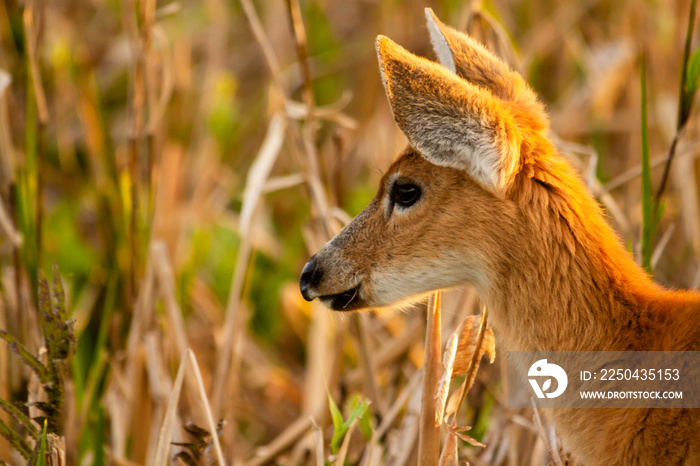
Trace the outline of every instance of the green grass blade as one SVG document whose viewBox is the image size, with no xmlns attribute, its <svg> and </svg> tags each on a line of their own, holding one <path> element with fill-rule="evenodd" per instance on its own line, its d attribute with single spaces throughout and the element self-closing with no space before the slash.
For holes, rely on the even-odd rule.
<svg viewBox="0 0 700 466">
<path fill-rule="evenodd" d="M 47 433 L 47 427 L 48 423 L 47 420 L 44 420 L 43 431 L 42 431 L 40 447 L 38 456 L 36 460 L 35 466 L 45 466 L 46 462 L 45 461 L 46 455 Z"/>
<path fill-rule="evenodd" d="M 370 440 L 372 436 L 373 432 L 371 421 L 372 417 L 370 407 L 371 403 L 363 399 L 359 395 L 355 395 L 349 400 L 349 404 L 351 411 L 350 419 L 345 424 L 349 427 L 354 418 L 353 415 L 359 418 L 358 425 L 362 434 L 366 440 Z"/>
<path fill-rule="evenodd" d="M 341 442 L 344 435 L 347 429 L 344 425 L 343 419 L 341 413 L 329 393 L 328 397 L 329 401 L 329 407 L 334 429 L 334 433 L 331 442 L 331 450 L 333 454 L 337 453 Z"/>
<path fill-rule="evenodd" d="M 641 255 L 642 265 L 648 273 L 652 273 L 651 259 L 653 247 L 653 240 L 656 223 L 654 219 L 654 204 L 651 174 L 647 110 L 646 78 L 645 61 L 643 54 L 640 61 L 641 105 L 642 171 L 642 222 Z"/>
<path fill-rule="evenodd" d="M 358 402 L 354 407 L 350 415 L 343 425 L 347 430 L 356 418 L 362 418 L 368 410 L 369 404 L 364 402 Z"/>
<path fill-rule="evenodd" d="M 687 70 L 685 74 L 685 86 L 684 105 L 687 105 L 689 114 L 694 96 L 700 82 L 700 47 L 697 47 L 690 57 L 687 66 Z"/>
<path fill-rule="evenodd" d="M 694 92 L 697 87 L 697 73 L 695 81 L 695 89 L 690 90 L 690 85 L 689 76 L 691 72 L 691 66 L 690 52 L 696 13 L 697 0 L 692 0 L 688 22 L 683 59 L 683 67 L 681 76 L 681 80 L 679 102 L 679 109 L 677 125 L 678 129 L 682 128 L 685 124 L 690 114 Z M 696 59 L 697 50 L 692 56 Z"/>
</svg>

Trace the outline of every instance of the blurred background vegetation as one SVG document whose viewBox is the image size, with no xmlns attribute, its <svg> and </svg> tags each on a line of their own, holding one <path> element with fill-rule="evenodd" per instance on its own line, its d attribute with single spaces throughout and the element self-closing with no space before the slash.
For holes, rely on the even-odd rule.
<svg viewBox="0 0 700 466">
<path fill-rule="evenodd" d="M 482 1 L 210 0 L 3 0 L 0 6 L 0 325 L 36 355 L 45 343 L 39 330 L 39 271 L 58 266 L 66 293 L 66 308 L 74 323 L 76 349 L 65 374 L 65 401 L 56 433 L 63 437 L 68 464 L 152 464 L 167 408 L 177 405 L 174 440 L 191 447 L 171 446 L 168 457 L 186 451 L 190 461 L 212 462 L 211 433 L 183 429 L 187 421 L 207 430 L 207 415 L 190 366 L 179 403 L 168 400 L 184 349 L 190 348 L 197 361 L 218 428 L 225 458 L 247 463 L 307 464 L 318 453 L 315 421 L 327 453 L 334 430 L 328 410 L 329 395 L 346 415 L 358 404 L 371 401 L 368 418 L 375 434 L 372 464 L 411 464 L 416 432 L 411 430 L 411 398 L 423 354 L 424 310 L 339 316 L 301 299 L 296 280 L 306 259 L 373 198 L 379 177 L 407 142 L 394 124 L 379 78 L 373 39 L 381 32 L 417 54 L 433 58 L 422 9 L 429 5 L 443 21 L 478 37 L 524 75 L 547 105 L 552 121 L 552 137 L 579 169 L 631 250 L 639 256 L 642 236 L 642 156 L 640 54 L 645 55 L 651 180 L 658 191 L 671 142 L 678 139 L 650 259 L 657 281 L 676 287 L 699 287 L 700 209 L 697 110 L 678 132 L 679 96 L 691 0 L 486 0 Z M 548 458 L 530 413 L 506 410 L 499 361 L 482 369 L 462 415 L 486 448 L 459 446 L 474 464 L 545 464 Z M 40 415 L 34 402 L 46 399 L 33 372 L 0 344 L 0 398 L 19 404 L 32 417 Z M 448 292 L 443 298 L 444 334 L 448 337 L 462 316 L 474 314 L 479 304 L 472 290 Z M 355 433 L 345 461 L 358 464 L 369 441 Z M 0 436 L 0 458 L 12 464 L 23 461 Z M 9 413 L 0 412 L 0 420 L 23 435 L 29 435 Z"/>
</svg>

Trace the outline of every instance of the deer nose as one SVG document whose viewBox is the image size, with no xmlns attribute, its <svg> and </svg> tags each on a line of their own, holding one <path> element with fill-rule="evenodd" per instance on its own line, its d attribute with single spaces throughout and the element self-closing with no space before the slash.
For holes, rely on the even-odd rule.
<svg viewBox="0 0 700 466">
<path fill-rule="evenodd" d="M 321 269 L 319 269 L 316 262 L 313 257 L 306 263 L 303 269 L 300 278 L 299 284 L 301 293 L 305 300 L 310 301 L 314 299 L 314 297 L 311 292 L 311 288 L 319 283 L 322 273 Z"/>
</svg>

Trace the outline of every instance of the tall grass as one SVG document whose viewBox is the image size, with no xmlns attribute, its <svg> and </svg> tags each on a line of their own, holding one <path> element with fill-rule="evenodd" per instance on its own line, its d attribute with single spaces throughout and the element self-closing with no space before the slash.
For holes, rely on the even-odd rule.
<svg viewBox="0 0 700 466">
<path fill-rule="evenodd" d="M 62 441 L 68 464 L 151 464 L 175 457 L 243 464 L 316 464 L 343 460 L 350 464 L 415 464 L 421 428 L 421 377 L 427 308 L 340 316 L 300 298 L 296 283 L 303 263 L 373 197 L 381 173 L 405 144 L 383 96 L 372 40 L 383 33 L 415 52 L 432 58 L 422 8 L 429 6 L 448 23 L 464 28 L 501 54 L 526 76 L 547 103 L 552 120 L 552 135 L 608 211 L 613 224 L 653 268 L 656 280 L 684 288 L 700 284 L 700 228 L 697 106 L 687 105 L 696 90 L 700 60 L 689 14 L 696 1 L 528 1 L 520 0 L 399 2 L 289 1 L 73 2 L 0 2 L 0 327 L 25 356 L 17 357 L 0 344 L 0 427 L 16 447 L 0 437 L 0 460 L 19 464 L 41 445 L 43 417 L 47 417 L 47 457 Z M 514 412 L 505 408 L 499 359 L 481 366 L 455 415 L 434 432 L 427 451 L 480 464 L 543 464 L 560 449 L 532 410 Z M 61 269 L 66 304 L 58 323 L 74 320 L 75 351 L 65 363 L 63 393 L 57 394 L 35 374 L 63 333 L 45 339 L 46 292 L 39 277 L 55 264 Z M 428 371 L 439 378 L 442 349 L 455 330 L 479 309 L 473 289 L 444 292 L 439 308 L 441 328 L 434 328 Z M 641 182 L 662 194 L 666 207 L 659 217 L 657 239 L 645 237 L 651 189 L 642 195 Z M 638 48 L 645 50 L 647 91 L 643 106 L 636 69 Z M 38 405 L 58 396 L 61 406 L 52 419 Z M 445 400 L 464 383 L 465 373 L 446 383 Z M 361 404 L 369 406 L 355 429 L 350 419 Z M 642 131 L 648 140 L 648 163 L 641 164 Z M 335 401 L 343 422 L 329 412 L 328 397 Z M 681 107 L 676 98 L 683 68 Z M 646 123 L 640 124 L 642 107 L 649 108 Z"/>
<path fill-rule="evenodd" d="M 650 160 L 647 108 L 647 90 L 645 63 L 643 54 L 640 61 L 641 112 L 641 134 L 642 156 L 642 192 L 641 196 L 642 208 L 641 262 L 643 267 L 651 274 L 652 270 L 651 258 L 652 258 L 653 239 L 658 223 L 657 211 L 654 207 Z"/>
</svg>

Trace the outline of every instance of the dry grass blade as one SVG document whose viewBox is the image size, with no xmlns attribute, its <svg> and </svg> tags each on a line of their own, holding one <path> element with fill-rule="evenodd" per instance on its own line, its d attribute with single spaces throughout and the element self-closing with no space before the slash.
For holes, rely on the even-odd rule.
<svg viewBox="0 0 700 466">
<path fill-rule="evenodd" d="M 164 418 L 167 411 L 169 397 L 173 389 L 173 381 L 169 372 L 168 362 L 162 353 L 157 332 L 147 332 L 143 338 L 143 349 L 128 370 L 136 373 L 136 379 L 128 380 L 123 380 L 122 384 L 127 383 L 134 384 L 126 390 L 135 391 L 145 380 L 137 378 L 142 375 L 138 369 L 145 369 L 150 399 L 142 396 L 138 397 L 128 391 L 126 397 L 116 397 L 115 391 L 111 392 L 116 401 L 122 401 L 119 405 L 110 408 L 114 411 L 121 410 L 115 422 L 134 422 L 130 419 L 135 416 L 135 411 L 144 408 L 153 402 L 152 418 L 160 420 Z M 144 426 L 131 431 L 132 436 L 148 436 L 148 447 L 146 451 L 147 460 L 153 460 L 157 447 L 160 432 L 155 428 L 156 424 L 154 423 L 149 429 Z M 114 453 L 124 455 L 127 450 L 128 440 L 123 433 L 118 440 L 113 442 Z M 189 379 L 184 379 L 182 383 L 187 383 Z M 180 418 L 176 413 L 176 423 Z M 125 376 L 129 377 L 128 371 Z"/>
<path fill-rule="evenodd" d="M 452 428 L 456 428 L 457 414 L 468 392 L 474 383 L 475 377 L 481 358 L 485 354 L 489 354 L 492 363 L 495 356 L 495 343 L 492 332 L 490 337 L 487 337 L 489 329 L 487 325 L 487 310 L 485 306 L 478 322 L 478 331 L 473 341 L 477 342 L 472 347 L 479 348 L 479 352 L 472 348 L 471 357 L 468 368 L 465 372 L 465 380 L 462 386 L 458 392 L 460 394 L 457 400 L 456 405 L 452 405 L 452 399 L 448 403 L 447 412 L 454 412 L 451 424 Z M 475 324 L 474 319 L 466 318 L 465 323 L 472 323 L 471 328 L 464 325 L 463 330 L 470 328 L 469 332 L 470 336 Z M 465 348 L 471 347 L 468 340 Z M 454 374 L 458 373 L 455 369 Z"/>
<path fill-rule="evenodd" d="M 657 245 L 652 254 L 651 260 L 652 268 L 656 266 L 670 240 L 672 235 L 676 228 L 676 224 L 672 223 L 666 230 L 662 236 L 659 240 Z"/>
<path fill-rule="evenodd" d="M 11 217 L 5 208 L 4 202 L 0 198 L 0 227 L 12 245 L 16 248 L 20 248 L 23 243 L 23 238 L 20 232 L 16 230 L 12 223 Z"/>
<path fill-rule="evenodd" d="M 149 115 L 148 124 L 148 133 L 154 133 L 159 124 L 162 120 L 165 113 L 173 91 L 174 85 L 174 68 L 171 48 L 165 31 L 159 25 L 154 25 L 152 31 L 153 36 L 159 44 L 159 48 L 162 50 L 163 70 L 162 72 L 163 76 L 162 80 L 161 91 L 156 102 L 151 105 L 152 110 Z"/>
<path fill-rule="evenodd" d="M 679 143 L 675 163 L 673 169 L 673 180 L 683 180 L 674 184 L 678 197 L 677 202 L 679 206 L 678 218 L 680 217 L 681 232 L 689 239 L 692 246 L 693 251 L 700 251 L 700 202 L 697 201 L 700 199 L 700 178 L 687 175 L 695 173 L 696 163 L 695 156 L 700 155 L 700 151 L 696 141 L 685 141 L 689 138 L 685 138 Z M 688 153 L 693 155 L 690 157 L 683 155 Z"/>
<path fill-rule="evenodd" d="M 7 72 L 4 70 L 0 70 L 0 98 L 3 98 L 7 89 L 9 88 L 12 81 L 11 75 Z"/>
<path fill-rule="evenodd" d="M 141 341 L 142 335 L 152 317 L 153 308 L 152 303 L 155 280 L 154 251 L 152 248 L 146 266 L 145 275 L 144 275 L 134 309 L 134 315 L 132 319 L 127 339 L 127 361 L 132 362 Z"/>
<path fill-rule="evenodd" d="M 457 436 L 449 432 L 439 460 L 439 466 L 459 466 L 458 453 L 458 449 Z"/>
<path fill-rule="evenodd" d="M 344 466 L 346 458 L 351 437 L 355 430 L 358 424 L 358 419 L 355 419 L 351 424 L 348 429 L 343 439 L 343 441 L 334 462 L 334 465 L 339 466 Z"/>
<path fill-rule="evenodd" d="M 249 235 L 254 211 L 264 191 L 271 171 L 281 150 L 284 139 L 285 121 L 283 117 L 278 113 L 272 117 L 268 128 L 268 132 L 256 158 L 253 162 L 247 174 L 246 185 L 242 195 L 243 199 L 243 203 L 240 214 L 240 220 L 239 229 L 241 237 L 246 237 Z"/>
<path fill-rule="evenodd" d="M 428 308 L 428 314 L 425 344 L 425 367 L 421 406 L 419 440 L 418 466 L 425 466 L 432 465 L 439 458 L 440 436 L 439 425 L 436 426 L 435 398 L 437 394 L 441 361 L 440 296 L 440 292 L 436 292 L 431 298 Z"/>
<path fill-rule="evenodd" d="M 316 111 L 312 79 L 308 57 L 306 33 L 298 0 L 287 0 L 288 13 L 291 23 L 296 45 L 296 52 L 303 79 L 302 97 L 307 110 L 306 121 L 301 130 L 292 132 L 298 141 L 304 157 L 303 163 L 305 170 L 306 180 L 310 191 L 311 197 L 323 220 L 323 225 L 328 239 L 334 235 L 336 231 L 330 213 L 330 208 L 324 187 L 321 178 L 315 132 L 316 122 Z"/>
<path fill-rule="evenodd" d="M 24 10 L 23 17 L 26 35 L 27 52 L 29 59 L 29 67 L 38 111 L 39 119 L 42 124 L 46 124 L 49 119 L 48 107 L 43 85 L 41 78 L 39 65 L 37 59 L 37 49 L 39 45 L 39 32 L 36 27 L 36 13 L 34 10 L 34 5 L 28 5 Z"/>
<path fill-rule="evenodd" d="M 197 382 L 198 392 L 205 414 L 214 447 L 219 465 L 223 466 L 225 463 L 223 454 L 217 433 L 217 426 L 214 421 L 204 385 L 198 363 L 193 352 L 188 349 L 187 354 Z"/>
<path fill-rule="evenodd" d="M 262 50 L 271 73 L 272 78 L 281 95 L 285 94 L 280 77 L 280 70 L 279 63 L 275 55 L 271 45 L 258 16 L 250 0 L 239 0 L 245 15 L 254 34 L 256 39 Z"/>
<path fill-rule="evenodd" d="M 357 129 L 359 125 L 357 121 L 349 116 L 340 111 L 348 105 L 351 99 L 351 95 L 345 91 L 338 101 L 328 106 L 318 107 L 314 107 L 314 117 L 321 120 L 325 120 L 333 122 L 339 126 L 344 128 L 353 130 Z M 300 120 L 306 119 L 309 112 L 306 104 L 290 100 L 286 102 L 285 110 L 288 117 Z"/>
<path fill-rule="evenodd" d="M 142 349 L 145 342 L 148 349 L 148 342 L 156 337 L 143 334 L 151 321 L 154 308 L 153 303 L 153 295 L 156 279 L 154 260 L 154 252 L 152 248 L 146 266 L 146 270 L 137 296 L 133 314 L 126 342 L 126 351 L 125 364 L 123 368 L 124 380 L 113 376 L 113 384 L 108 388 L 106 396 L 112 399 L 107 404 L 112 415 L 111 426 L 113 432 L 111 448 L 114 459 L 122 459 L 127 453 L 127 437 L 129 433 L 129 426 L 135 414 L 132 408 L 137 401 L 137 394 L 140 388 L 139 381 L 144 364 Z M 118 373 L 114 366 L 113 373 Z M 156 367 L 150 365 L 146 368 Z"/>
<path fill-rule="evenodd" d="M 435 401 L 436 416 L 435 421 L 437 427 L 443 423 L 443 415 L 453 373 L 453 368 L 458 347 L 459 339 L 459 328 L 453 332 L 448 341 L 443 358 L 443 374 L 440 380 L 438 391 Z"/>
<path fill-rule="evenodd" d="M 534 413 L 533 414 L 533 420 L 539 434 L 544 443 L 548 453 L 550 457 L 556 466 L 563 466 L 563 463 L 561 459 L 558 454 L 558 451 L 555 445 L 552 445 L 551 440 L 548 435 L 547 435 L 536 405 L 533 398 L 531 400 L 532 404 Z"/>
<path fill-rule="evenodd" d="M 304 179 L 303 175 L 297 173 L 293 174 L 284 176 L 272 177 L 266 182 L 264 189 L 264 194 L 286 189 L 300 185 L 304 183 Z"/>
<path fill-rule="evenodd" d="M 187 364 L 189 349 L 183 352 L 178 369 L 177 375 L 170 394 L 165 417 L 161 426 L 154 458 L 154 465 L 159 466 L 163 466 L 169 464 L 169 460 L 170 446 L 176 418 L 178 404 L 183 383 L 185 370 Z"/>
<path fill-rule="evenodd" d="M 153 130 L 157 127 L 158 115 L 156 109 L 157 96 L 156 95 L 157 83 L 156 69 L 158 65 L 158 59 L 152 48 L 154 29 L 156 0 L 145 0 L 140 2 L 141 26 L 141 57 L 143 61 L 143 71 L 146 94 L 147 111 L 145 128 L 147 136 L 152 136 Z M 147 153 L 148 160 L 147 164 L 150 171 L 152 154 L 150 146 Z M 167 77 L 167 71 L 162 77 Z M 146 182 L 150 182 L 150 178 Z"/>
<path fill-rule="evenodd" d="M 333 325 L 332 317 L 319 301 L 314 301 L 311 306 L 312 318 L 308 332 L 308 353 L 306 361 L 306 371 L 303 388 L 302 412 L 318 419 L 325 419 L 328 412 L 326 400 L 327 386 L 331 383 L 334 352 L 331 343 L 336 332 L 340 334 L 344 333 L 340 328 L 336 329 Z M 343 328 L 347 328 L 347 323 L 340 323 Z"/>
<path fill-rule="evenodd" d="M 421 420 L 420 416 L 422 397 L 422 391 L 418 390 L 413 392 L 406 409 L 406 413 L 398 429 L 387 441 L 388 458 L 387 463 L 393 466 L 400 466 L 411 463 L 415 465 L 415 450 L 414 445 L 421 428 Z M 438 451 L 428 464 L 434 464 Z"/>
<path fill-rule="evenodd" d="M 8 186 L 12 184 L 15 176 L 14 163 L 15 159 L 8 108 L 7 89 L 9 89 L 12 81 L 10 74 L 4 70 L 0 69 L 0 186 L 3 191 L 3 196 Z"/>
<path fill-rule="evenodd" d="M 454 367 L 449 375 L 466 375 L 465 381 L 450 399 L 445 413 L 446 417 L 453 413 L 452 423 L 448 426 L 448 437 L 440 458 L 440 466 L 450 466 L 458 464 L 457 442 L 458 438 L 467 442 L 474 446 L 485 447 L 485 445 L 462 433 L 471 429 L 471 427 L 457 427 L 457 413 L 473 383 L 482 357 L 488 353 L 491 363 L 495 357 L 495 339 L 492 331 L 487 325 L 487 317 L 486 308 L 484 308 L 480 317 L 468 316 L 455 331 L 448 344 L 448 350 L 457 353 L 451 357 Z M 449 384 L 449 380 L 445 389 L 445 398 Z M 444 408 L 444 398 L 441 406 Z"/>
<path fill-rule="evenodd" d="M 462 376 L 467 374 L 474 364 L 474 372 L 478 371 L 479 362 L 484 355 L 488 355 L 491 363 L 493 363 L 495 356 L 495 337 L 492 329 L 484 322 L 482 331 L 482 321 L 483 317 L 475 316 L 468 316 L 463 322 L 459 329 L 459 342 L 455 357 L 453 373 L 454 376 Z M 476 350 L 477 346 L 479 350 L 477 354 Z"/>
<path fill-rule="evenodd" d="M 303 94 L 304 101 L 307 106 L 309 121 L 313 118 L 313 114 L 315 106 L 314 101 L 311 72 L 308 60 L 306 32 L 303 22 L 300 6 L 298 0 L 287 0 L 288 7 L 292 24 L 292 27 L 296 43 L 297 53 L 302 72 L 304 85 Z"/>
<path fill-rule="evenodd" d="M 384 400 L 380 393 L 377 383 L 376 376 L 376 368 L 374 365 L 374 359 L 370 357 L 371 350 L 370 347 L 370 341 L 366 321 L 358 315 L 355 316 L 355 325 L 359 338 L 359 355 L 364 375 L 367 392 L 372 403 L 383 418 L 386 411 Z"/>
<path fill-rule="evenodd" d="M 236 365 L 236 358 L 231 365 L 233 354 L 239 344 L 245 319 L 241 316 L 241 303 L 244 279 L 248 266 L 251 249 L 250 231 L 254 213 L 264 189 L 267 179 L 281 149 L 284 135 L 284 119 L 279 115 L 275 115 L 270 122 L 266 136 L 249 174 L 244 194 L 243 204 L 239 230 L 241 240 L 228 298 L 225 314 L 225 325 L 223 335 L 223 344 L 219 353 L 212 388 L 212 403 L 215 413 L 219 410 L 230 368 Z"/>
<path fill-rule="evenodd" d="M 323 433 L 321 429 L 311 417 L 311 422 L 315 432 L 316 444 L 316 452 L 315 450 L 316 458 L 316 466 L 324 466 L 325 453 L 324 452 L 324 440 Z"/>
<path fill-rule="evenodd" d="M 600 194 L 609 192 L 619 188 L 641 176 L 642 170 L 641 164 L 638 164 L 618 175 L 603 185 L 601 188 Z M 697 147 L 700 143 L 700 141 L 696 140 L 689 143 L 683 149 L 678 151 L 676 158 L 688 158 L 692 160 L 700 155 L 697 151 Z M 650 162 L 650 166 L 652 169 L 662 165 L 667 161 L 667 155 L 661 155 L 653 158 Z"/>
<path fill-rule="evenodd" d="M 312 424 L 311 418 L 306 416 L 298 419 L 284 430 L 279 436 L 266 446 L 260 447 L 256 450 L 255 457 L 247 462 L 245 466 L 261 466 L 268 463 L 281 452 L 288 448 L 308 431 Z"/>
<path fill-rule="evenodd" d="M 418 386 L 421 381 L 422 377 L 421 378 L 422 373 L 418 370 L 412 377 L 403 390 L 396 399 L 393 405 L 389 409 L 375 433 L 375 439 L 381 439 L 393 423 L 396 418 Z"/>
<path fill-rule="evenodd" d="M 487 446 L 477 441 L 471 437 L 463 433 L 464 432 L 471 430 L 471 426 L 448 426 L 448 432 L 453 435 L 466 442 L 474 446 L 484 448 Z"/>
<path fill-rule="evenodd" d="M 373 434 L 366 447 L 361 460 L 359 464 L 363 466 L 371 466 L 378 463 L 378 462 L 382 457 L 382 449 L 377 440 L 377 436 Z"/>
<path fill-rule="evenodd" d="M 159 286 L 165 302 L 165 306 L 169 321 L 172 326 L 178 352 L 183 352 L 188 348 L 186 331 L 181 310 L 176 297 L 175 292 L 174 275 L 169 261 L 165 244 L 160 241 L 155 241 L 152 246 L 153 258 Z"/>
<path fill-rule="evenodd" d="M 396 337 L 391 339 L 382 346 L 376 353 L 373 358 L 374 367 L 378 370 L 392 363 L 414 345 L 416 340 L 419 339 L 423 330 L 423 324 L 422 319 L 412 319 L 403 331 Z M 354 384 L 361 378 L 361 370 L 356 370 L 347 375 L 348 383 Z"/>
</svg>

